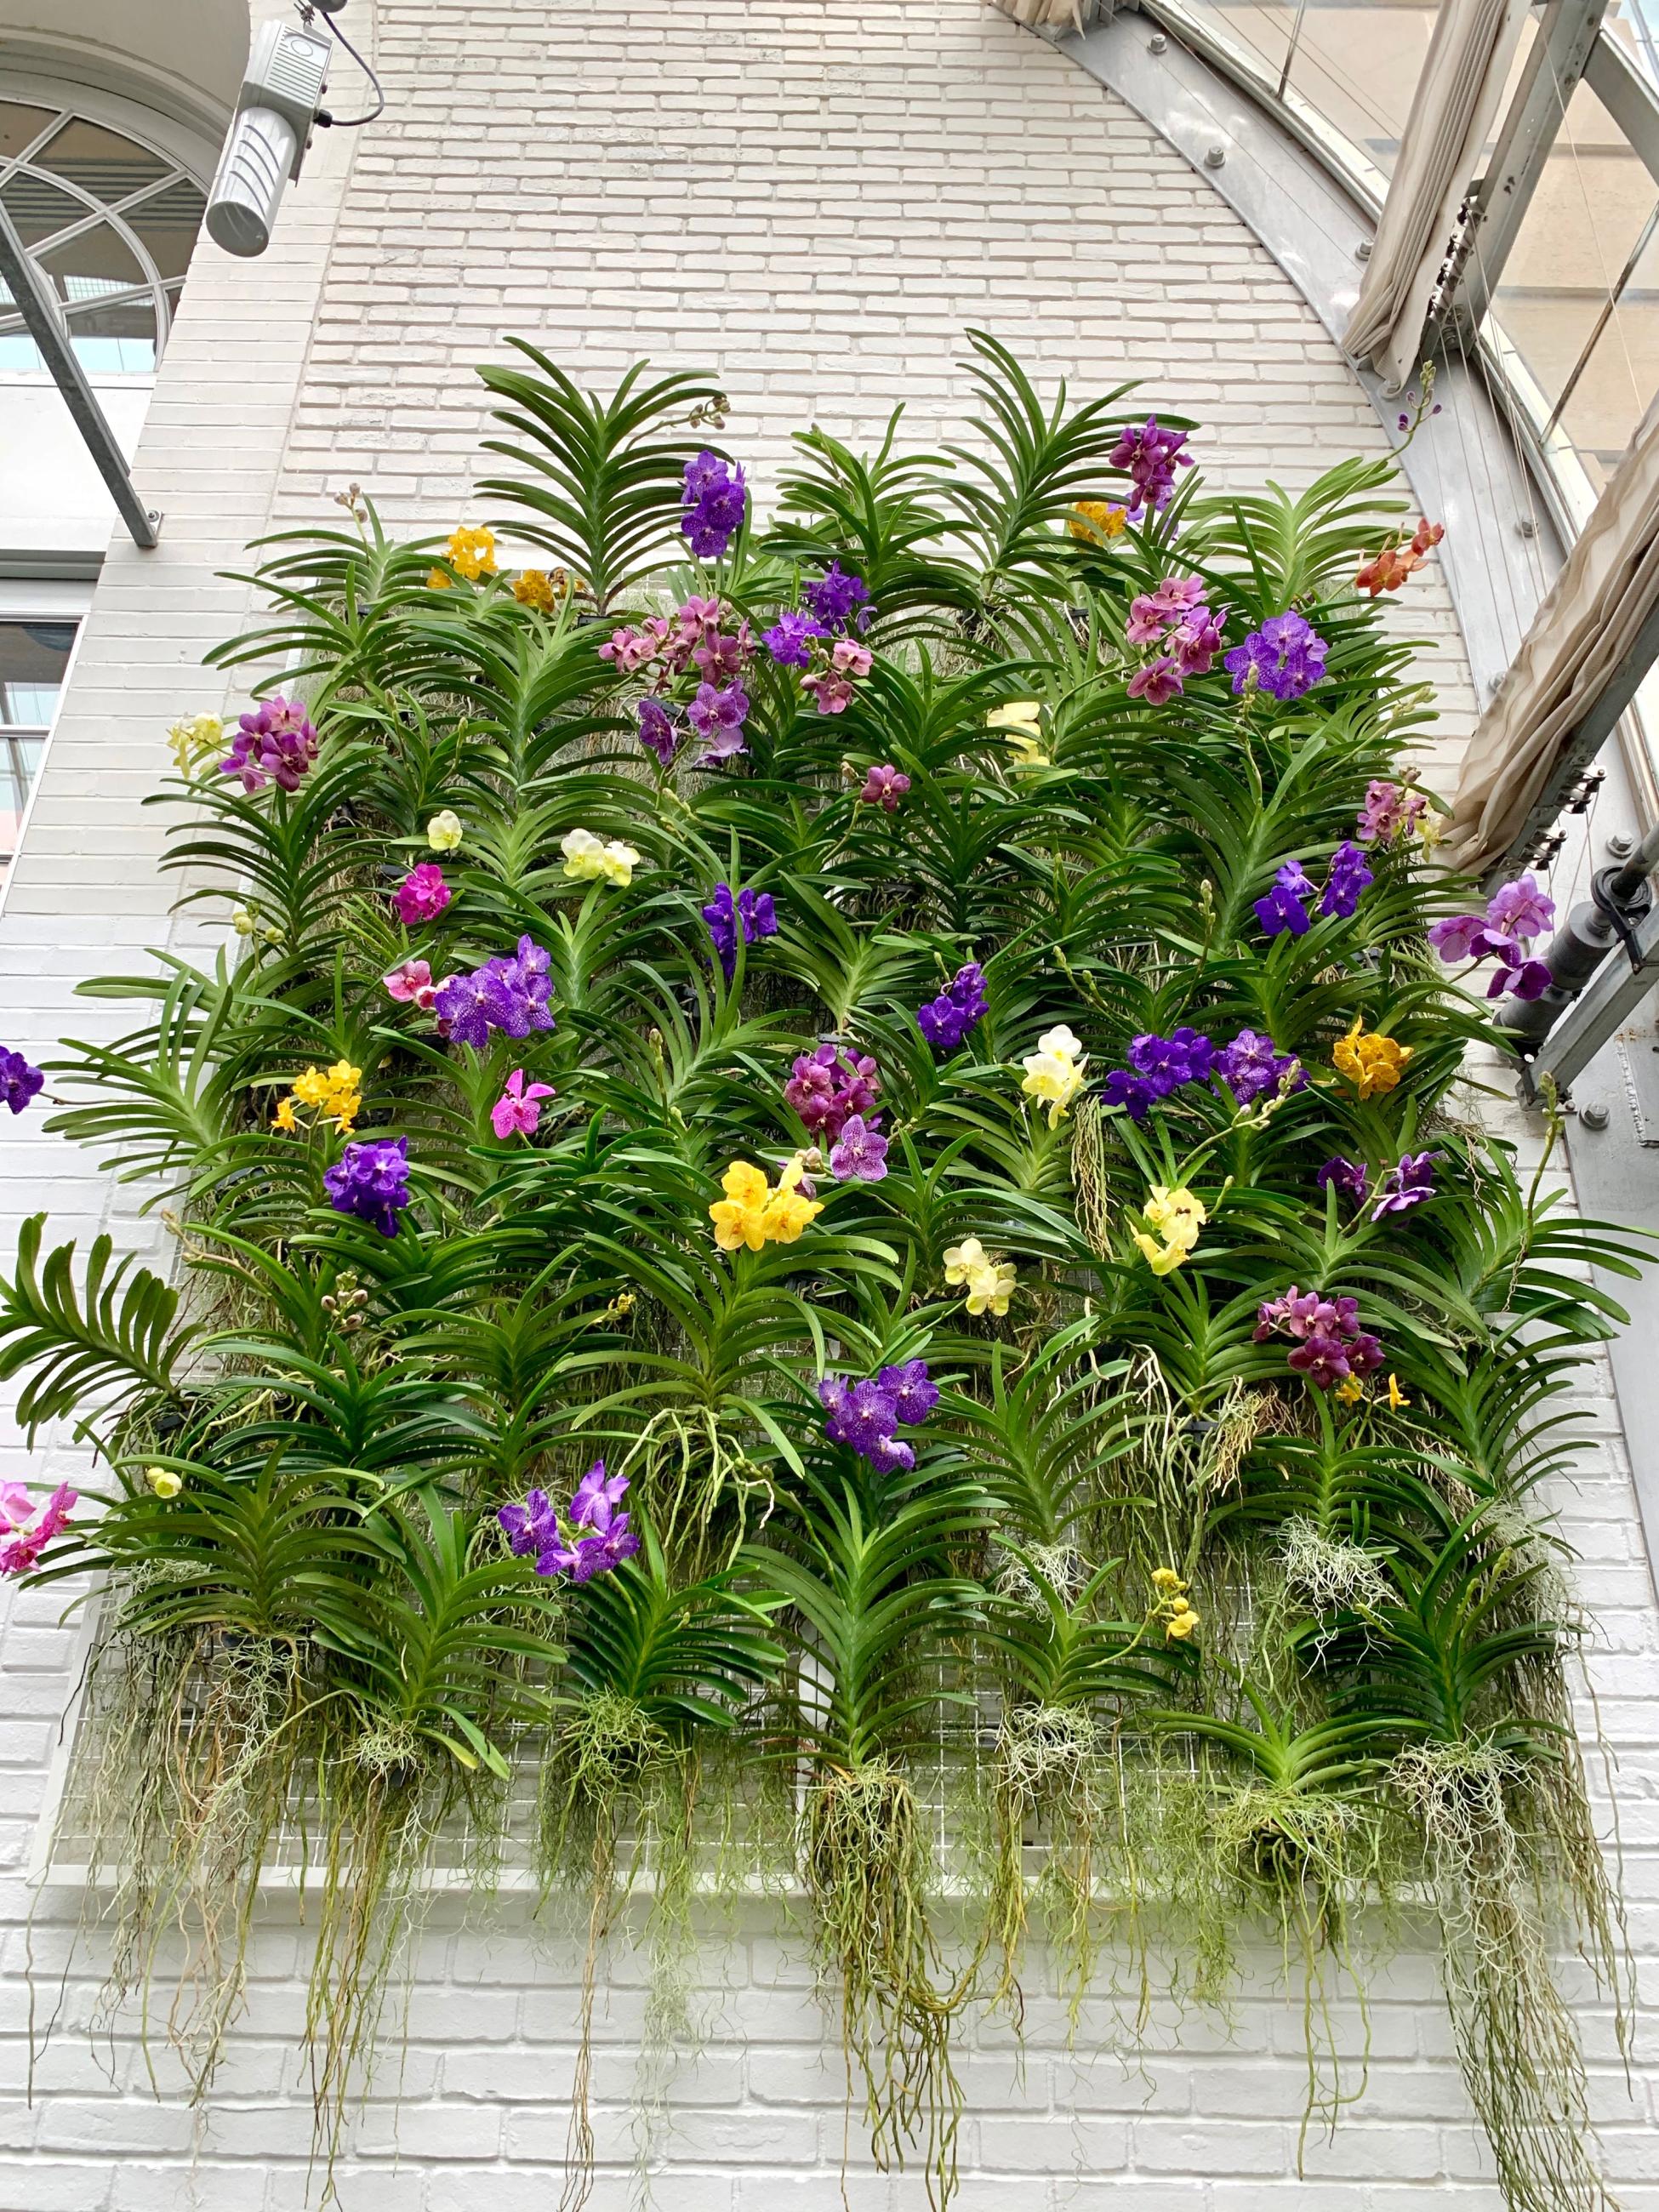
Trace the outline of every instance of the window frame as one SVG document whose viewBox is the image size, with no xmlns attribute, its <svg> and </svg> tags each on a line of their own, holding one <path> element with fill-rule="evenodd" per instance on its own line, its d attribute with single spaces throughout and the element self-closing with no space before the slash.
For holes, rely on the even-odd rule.
<svg viewBox="0 0 1659 2212">
<path fill-rule="evenodd" d="M 2 95 L 7 102 L 52 110 L 53 118 L 20 155 L 0 162 L 1 184 L 72 118 L 79 118 L 125 137 L 167 165 L 167 173 L 114 203 L 101 204 L 72 183 L 49 172 L 51 181 L 84 206 L 83 216 L 27 248 L 31 258 L 68 242 L 96 222 L 107 222 L 143 273 L 144 283 L 85 304 L 99 309 L 135 298 L 154 300 L 156 311 L 156 366 L 143 370 L 88 369 L 89 381 L 134 389 L 154 382 L 185 279 L 165 279 L 121 212 L 137 210 L 145 198 L 183 180 L 208 194 L 222 149 L 202 131 L 134 97 L 62 71 L 6 67 Z M 0 386 L 44 386 L 54 381 L 44 366 L 37 369 L 0 369 Z M 2 307 L 0 320 L 13 319 Z M 65 325 L 73 336 L 73 317 Z"/>
<path fill-rule="evenodd" d="M 53 717 L 45 727 L 40 757 L 19 820 L 14 849 L 0 879 L 0 918 L 3 914 L 53 749 L 53 744 L 77 667 L 93 599 L 94 583 L 44 577 L 9 576 L 0 574 L 0 623 L 27 622 L 74 623 L 75 630 Z"/>
</svg>

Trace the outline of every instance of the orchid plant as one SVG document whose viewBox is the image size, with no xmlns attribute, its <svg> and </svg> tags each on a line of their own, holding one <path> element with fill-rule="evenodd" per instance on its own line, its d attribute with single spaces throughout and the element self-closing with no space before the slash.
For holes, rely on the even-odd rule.
<svg viewBox="0 0 1659 2212">
<path fill-rule="evenodd" d="M 1476 912 L 1424 846 L 1437 804 L 1403 764 L 1433 709 L 1372 602 L 1409 575 L 1389 466 L 1350 462 L 1297 496 L 1207 495 L 1200 429 L 1113 392 L 1043 398 L 1001 345 L 974 339 L 988 436 L 947 453 L 855 452 L 812 429 L 763 522 L 738 459 L 704 444 L 713 387 L 637 370 L 593 398 L 541 353 L 484 374 L 499 405 L 494 523 L 404 544 L 354 494 L 350 527 L 289 532 L 260 549 L 270 618 L 216 656 L 258 690 L 229 747 L 179 741 L 172 865 L 235 921 L 216 963 L 164 961 L 90 988 L 133 1008 L 129 1033 L 52 1060 L 53 1123 L 170 1209 L 177 1280 L 26 1231 L 0 1298 L 0 1358 L 30 1430 L 67 1420 L 95 1456 L 81 1498 L 6 1489 L 0 1568 L 102 1598 L 88 1747 L 102 1863 L 119 1874 L 116 1988 L 141 1983 L 189 1897 L 202 1937 L 171 2020 L 201 2094 L 246 1989 L 234 1960 L 260 1872 L 288 1825 L 309 1832 L 325 1886 L 310 2020 L 325 2150 L 336 2152 L 424 1861 L 463 1814 L 487 1887 L 525 1770 L 538 1778 L 543 1875 L 590 1887 L 589 1991 L 629 1870 L 654 1857 L 664 1944 L 708 1852 L 800 1884 L 879 2161 L 921 2150 L 936 2197 L 955 2180 L 954 2026 L 1018 1991 L 1036 1925 L 1085 1988 L 1109 1905 L 1217 1996 L 1231 1925 L 1259 1915 L 1296 1938 L 1310 1988 L 1356 1969 L 1352 1915 L 1414 1880 L 1439 1906 L 1458 2049 L 1513 2212 L 1590 2212 L 1603 2203 L 1571 2024 L 1550 1972 L 1536 1899 L 1550 1896 L 1615 1990 L 1620 1969 L 1562 1683 L 1577 1631 L 1541 1482 L 1571 1457 L 1559 1392 L 1622 1316 L 1605 1286 L 1644 1257 L 1638 1239 L 1567 1214 L 1458 1099 L 1466 1051 L 1496 1034 L 1442 962 L 1483 957 L 1524 995 L 1550 900 L 1526 878 Z M 953 1852 L 985 1875 L 979 1926 L 952 1938 L 933 1916 L 939 1773 L 956 1774 Z M 0 1097 L 36 1112 L 42 1073 L 3 1054 Z M 592 2145 L 578 2099 L 567 2205 L 586 2192 Z M 514 574 L 515 539 L 559 565 Z"/>
</svg>

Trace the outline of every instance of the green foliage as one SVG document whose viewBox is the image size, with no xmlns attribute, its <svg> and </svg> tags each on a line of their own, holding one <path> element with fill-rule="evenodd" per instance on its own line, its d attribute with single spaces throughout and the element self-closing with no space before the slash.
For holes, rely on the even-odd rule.
<svg viewBox="0 0 1659 2212">
<path fill-rule="evenodd" d="M 1492 1033 L 1427 951 L 1425 924 L 1471 895 L 1407 836 L 1370 842 L 1358 905 L 1269 938 L 1255 909 L 1288 860 L 1321 878 L 1378 777 L 1401 782 L 1433 703 L 1352 579 L 1405 512 L 1382 464 L 1347 463 L 1295 495 L 1210 496 L 1197 478 L 1113 535 L 1077 502 L 1127 508 L 1125 393 L 1044 396 L 997 340 L 972 338 L 983 434 L 972 446 L 909 452 L 896 414 L 873 457 L 807 431 L 773 520 L 696 564 L 680 534 L 683 472 L 724 411 L 706 382 L 637 369 L 595 398 L 537 350 L 489 370 L 507 532 L 566 572 L 556 587 L 389 538 L 373 511 L 259 549 L 270 619 L 216 656 L 303 689 L 321 744 L 293 793 L 204 771 L 165 788 L 189 900 L 240 917 L 240 957 L 103 981 L 137 1025 L 54 1065 L 57 1126 L 173 1212 L 179 1288 L 93 1243 L 83 1274 L 30 1223 L 0 1298 L 0 1374 L 26 1376 L 25 1422 L 71 1419 L 98 1444 L 106 1496 L 40 1565 L 110 1585 L 106 1656 L 157 1755 L 140 1779 L 112 1756 L 100 1805 L 133 1788 L 118 1983 L 135 1987 L 185 1897 L 206 1898 L 200 2005 L 174 2016 L 204 2087 L 240 1991 L 236 1963 L 260 1868 L 295 1825 L 313 1838 L 324 1888 L 310 2024 L 329 2156 L 423 1871 L 463 1822 L 486 1888 L 523 1773 L 538 1784 L 543 1870 L 588 1898 L 588 1996 L 633 1868 L 657 1874 L 653 1943 L 684 1928 L 703 1823 L 727 1866 L 784 1844 L 883 2164 L 918 2148 L 934 2195 L 950 2194 L 959 2106 L 950 2039 L 970 2006 L 1018 1998 L 1032 1901 L 1079 1998 L 1109 1913 L 1194 1936 L 1186 1986 L 1218 1995 L 1233 1923 L 1258 1915 L 1284 1933 L 1312 2024 L 1363 1909 L 1413 1874 L 1437 1899 L 1458 2045 L 1515 2208 L 1595 2204 L 1573 2040 L 1547 1972 L 1546 1899 L 1565 1901 L 1604 1968 L 1612 1922 L 1561 1692 L 1576 1624 L 1539 1486 L 1571 1463 L 1573 1370 L 1623 1319 L 1606 1285 L 1646 1260 L 1644 1241 L 1579 1218 L 1470 1117 L 1463 1057 Z M 1234 643 L 1294 607 L 1328 644 L 1322 680 L 1291 700 L 1200 666 L 1163 705 L 1145 698 L 1142 600 L 1169 575 L 1200 581 Z M 497 1022 L 476 1048 L 386 980 L 410 958 L 448 979 L 528 941 L 544 953 L 552 1025 Z M 1127 1112 L 1100 1091 L 1139 1036 L 1267 1039 L 1288 1072 L 1252 1097 L 1212 1074 Z M 847 1176 L 793 1066 L 822 1041 L 875 1064 L 885 1174 Z M 757 641 L 836 562 L 869 586 L 824 705 Z M 933 1916 L 935 1798 L 975 1776 L 989 1838 L 984 1915 L 953 1955 Z M 692 631 L 720 682 L 742 673 L 744 751 L 712 764 L 688 732 L 665 769 L 635 741 L 641 697 L 690 704 Z M 1381 1370 L 1315 1388 L 1259 1309 L 1295 1290 L 1355 1302 Z M 500 1509 L 570 1493 L 602 1457 L 641 1541 L 593 1563 L 567 1522 L 509 1549 Z M 940 1397 L 877 1448 L 831 1438 L 818 1391 L 922 1360 Z M 325 1177 L 352 1144 L 405 1139 L 410 1189 L 390 1233 L 332 1206 Z M 1373 1198 L 1404 1154 L 1431 1153 L 1432 1195 L 1382 1212 L 1316 1179 L 1333 1154 L 1364 1165 Z M 988 1006 L 957 1050 L 930 1046 L 915 1012 L 975 962 Z M 702 914 L 723 884 L 775 909 L 722 963 Z M 388 892 L 437 856 L 451 898 L 405 927 Z M 343 1113 L 292 1103 L 296 1078 L 343 1063 L 361 1100 Z M 717 602 L 718 647 L 695 608 L 667 664 L 639 630 L 692 599 Z M 770 1195 L 718 1243 L 724 1177 L 747 1165 Z M 548 1087 L 533 1134 L 497 1132 L 511 1078 Z M 1353 1079 L 1353 1036 L 1400 1048 L 1389 1084 Z M 1065 1028 L 1085 1060 L 1060 1097 L 1040 1040 Z M 579 2082 L 568 2202 L 580 2201 L 592 2155 Z M 860 794 L 877 768 L 908 779 L 892 808 Z M 428 842 L 442 811 L 463 824 L 457 850 Z M 1310 2108 L 1340 2100 L 1314 2066 Z"/>
<path fill-rule="evenodd" d="M 20 1227 L 15 1274 L 0 1293 L 0 1376 L 33 1370 L 19 1398 L 18 1414 L 32 1441 L 41 1423 L 74 1413 L 89 1416 L 91 1401 L 117 1407 L 144 1392 L 163 1400 L 172 1395 L 173 1368 L 191 1333 L 173 1330 L 179 1296 L 163 1279 L 125 1257 L 111 1265 L 113 1246 L 107 1234 L 94 1238 L 87 1259 L 83 1288 L 77 1291 L 73 1272 L 74 1243 L 59 1246 L 40 1261 L 46 1215 L 29 1216 Z"/>
</svg>

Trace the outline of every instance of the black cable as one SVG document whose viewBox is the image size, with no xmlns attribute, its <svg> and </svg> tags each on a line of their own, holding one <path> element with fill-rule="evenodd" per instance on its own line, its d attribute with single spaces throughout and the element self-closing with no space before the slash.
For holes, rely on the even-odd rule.
<svg viewBox="0 0 1659 2212">
<path fill-rule="evenodd" d="M 1640 973 L 1642 966 L 1641 951 L 1632 926 L 1632 917 L 1626 910 L 1627 902 L 1618 898 L 1612 891 L 1607 878 L 1614 876 L 1620 871 L 1610 869 L 1598 872 L 1591 878 L 1590 895 L 1593 904 L 1607 922 L 1626 954 L 1633 971 Z"/>
<path fill-rule="evenodd" d="M 319 14 L 330 37 L 345 51 L 356 64 L 373 88 L 377 105 L 368 113 L 351 118 L 338 118 L 325 111 L 319 111 L 317 118 L 318 125 L 329 127 L 358 127 L 377 121 L 384 113 L 387 104 L 385 92 L 376 73 L 336 22 L 332 13 L 325 7 L 313 5 L 313 0 L 301 0 L 301 11 L 308 26 Z"/>
</svg>

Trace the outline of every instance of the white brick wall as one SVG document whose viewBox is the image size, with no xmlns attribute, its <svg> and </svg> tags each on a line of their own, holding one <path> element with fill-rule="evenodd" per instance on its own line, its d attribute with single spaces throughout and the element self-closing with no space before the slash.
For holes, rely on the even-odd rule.
<svg viewBox="0 0 1659 2212">
<path fill-rule="evenodd" d="M 331 518 L 320 495 L 356 477 L 401 522 L 445 526 L 467 501 L 484 410 L 471 368 L 520 331 L 600 383 L 636 356 L 714 371 L 738 407 L 729 434 L 769 485 L 793 429 L 810 420 L 866 440 L 902 397 L 919 441 L 957 433 L 968 403 L 960 331 L 982 323 L 1042 372 L 1091 388 L 1132 375 L 1206 426 L 1197 447 L 1218 481 L 1299 484 L 1331 459 L 1382 444 L 1360 391 L 1285 281 L 1209 189 L 1097 83 L 971 0 L 377 0 L 375 36 L 392 108 L 360 146 L 325 138 L 264 262 L 235 265 L 203 249 L 145 435 L 139 478 L 169 520 L 159 554 L 113 553 L 0 936 L 10 1042 L 107 1030 L 106 1010 L 69 1004 L 75 979 L 121 963 L 166 928 L 158 815 L 139 811 L 173 714 L 220 701 L 196 658 L 242 618 L 244 592 L 213 579 L 267 518 Z M 964 2212 L 1090 2206 L 1115 2188 L 1146 2212 L 1401 2212 L 1428 2197 L 1459 2212 L 1497 2212 L 1453 2063 L 1430 1955 L 1413 1950 L 1377 1973 L 1367 2094 L 1295 2179 L 1302 2027 L 1262 1954 L 1225 2026 L 1157 2009 L 1144 2050 L 1105 1998 L 1091 2002 L 1072 2053 L 1060 2008 L 1033 1980 L 1023 2075 L 1001 2026 L 984 2027 L 965 2052 Z M 296 1969 L 307 1938 L 289 1899 L 272 1899 L 255 1941 L 248 2014 L 205 2118 L 153 2098 L 132 2041 L 88 2047 L 96 1940 L 71 1968 L 59 2026 L 25 2105 L 31 1944 L 45 2014 L 66 1957 L 76 1901 L 48 1892 L 28 1934 L 22 1870 L 71 1669 L 70 1633 L 42 1598 L 14 1601 L 1 1644 L 0 2212 L 300 2212 L 308 2133 Z M 557 2199 L 575 2008 L 576 1954 L 507 1905 L 487 1925 L 448 1899 L 435 1906 L 410 1998 L 408 2062 L 386 2066 L 343 2172 L 349 2212 L 547 2212 Z M 657 2200 L 671 2212 L 829 2212 L 839 2200 L 841 2075 L 795 1941 L 758 1909 L 708 1955 L 709 2043 L 676 2087 L 676 2130 Z M 1613 1406 L 1600 1371 L 1585 1387 L 1600 1447 L 1566 1512 L 1602 1632 L 1593 1669 L 1619 1776 L 1632 1931 L 1650 1987 L 1659 1957 L 1659 1638 Z M 7 1217 L 49 1203 L 65 1226 L 141 1236 L 120 1194 L 28 1121 L 4 1131 Z M 641 1972 L 624 1952 L 611 1970 L 594 2069 L 604 2171 L 596 2212 L 622 2212 Z M 1659 2212 L 1652 2074 L 1626 2099 L 1605 2014 L 1587 1997 L 1583 2021 L 1626 2212 Z M 1437 640 L 1448 736 L 1461 737 L 1473 708 L 1443 595 L 1431 584 L 1409 611 Z M 920 2206 L 921 2179 L 867 2176 L 854 2130 L 851 2205 Z M 1352 2007 L 1339 2014 L 1349 2051 L 1360 2047 Z M 59 1443 L 32 1471 L 71 1463 Z"/>
</svg>

